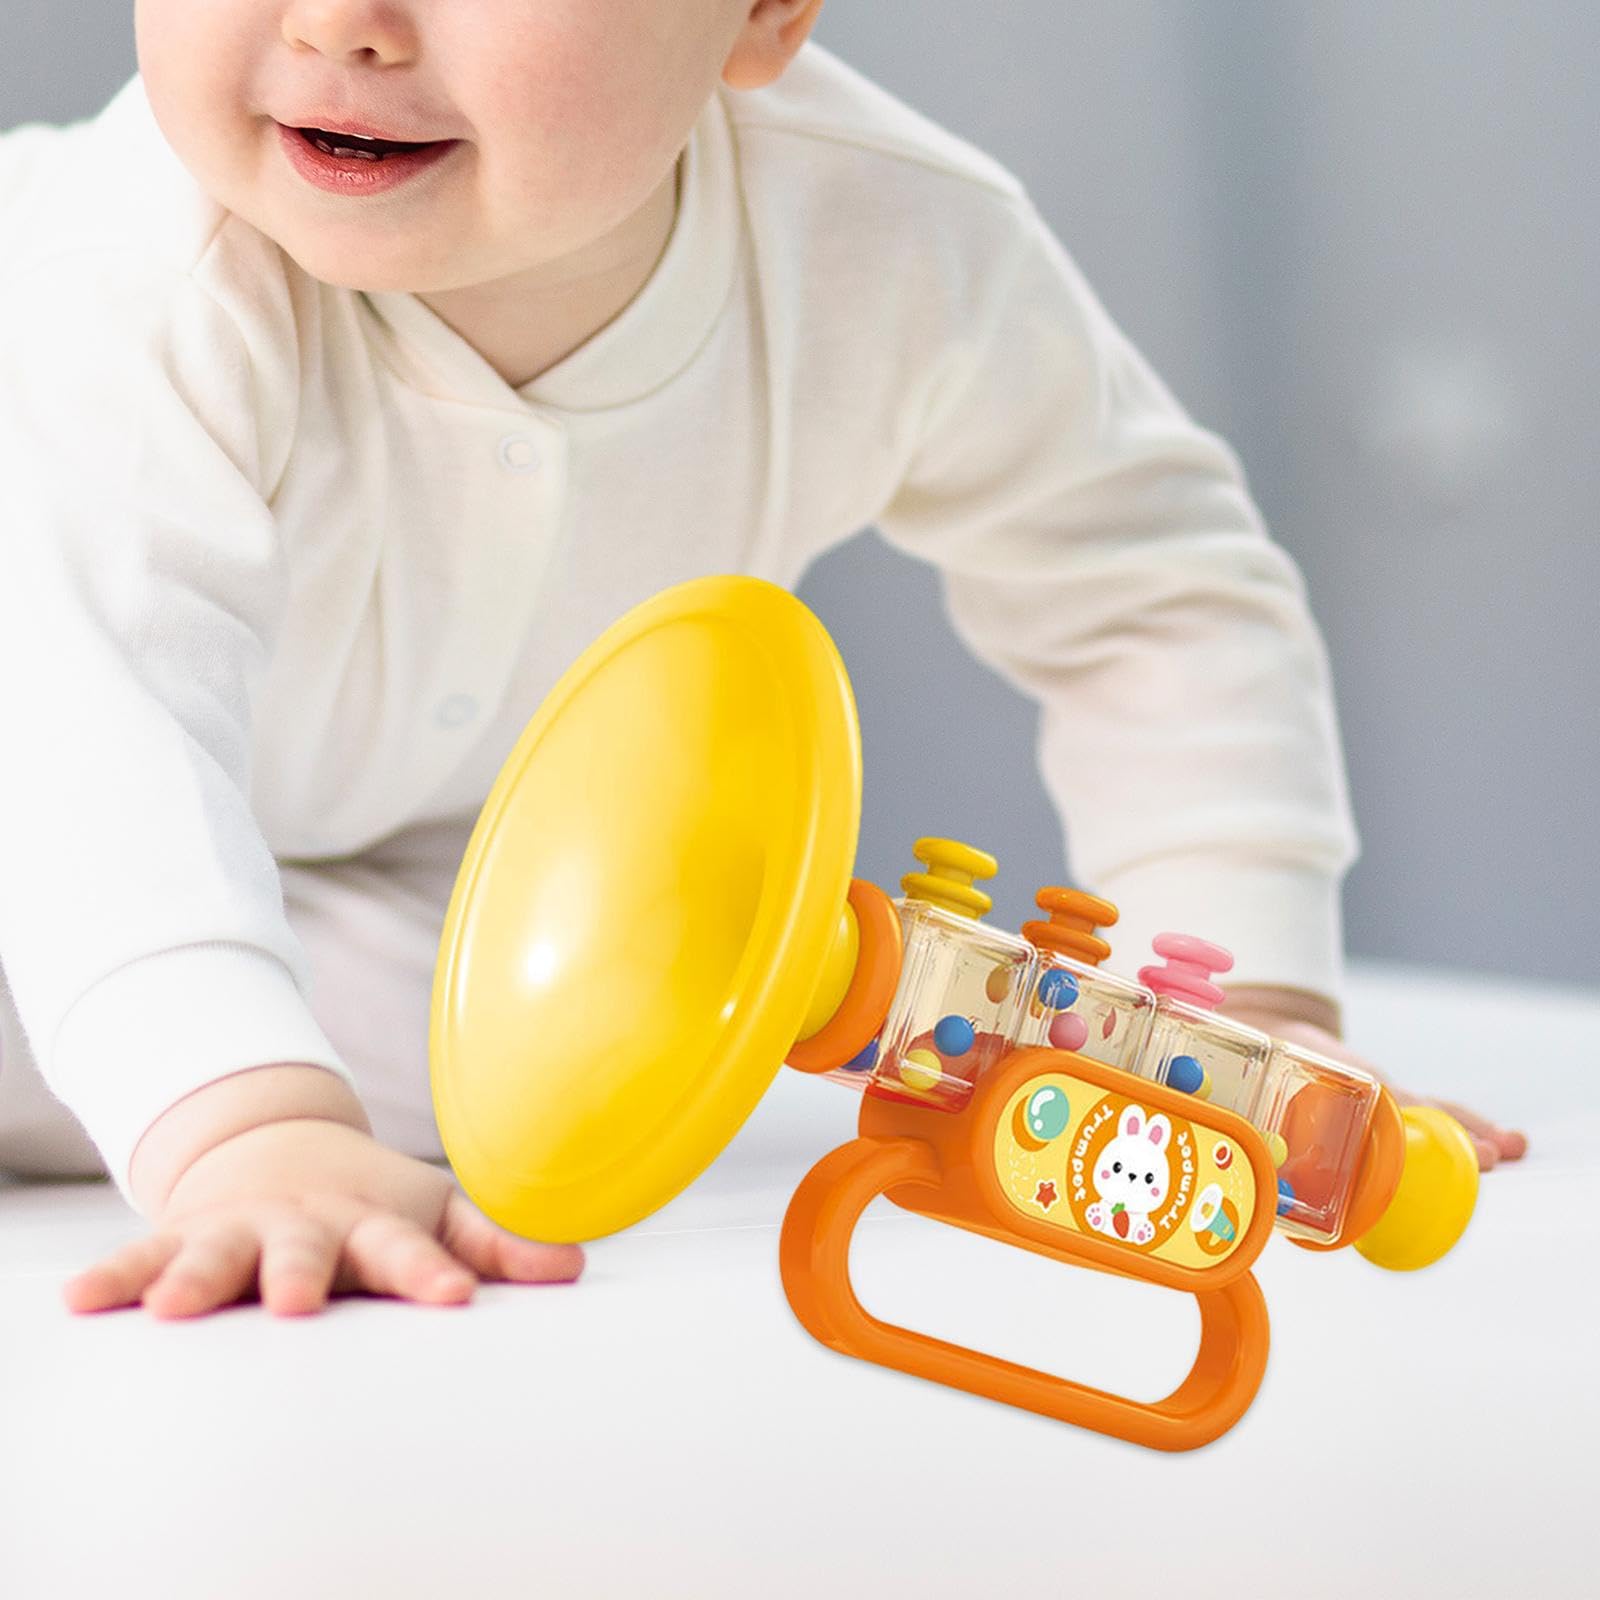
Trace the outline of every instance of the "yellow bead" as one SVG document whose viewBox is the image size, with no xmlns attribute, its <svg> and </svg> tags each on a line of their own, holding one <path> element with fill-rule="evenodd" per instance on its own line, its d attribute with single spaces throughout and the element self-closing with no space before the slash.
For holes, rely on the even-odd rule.
<svg viewBox="0 0 1600 1600">
<path fill-rule="evenodd" d="M 934 1089 L 943 1077 L 940 1059 L 934 1052 L 926 1049 L 916 1049 L 906 1053 L 899 1066 L 899 1073 L 903 1082 L 912 1089 L 924 1092 Z"/>
<path fill-rule="evenodd" d="M 1288 1148 L 1286 1142 L 1280 1134 L 1270 1131 L 1264 1136 L 1275 1168 L 1281 1167 L 1288 1157 Z"/>
</svg>

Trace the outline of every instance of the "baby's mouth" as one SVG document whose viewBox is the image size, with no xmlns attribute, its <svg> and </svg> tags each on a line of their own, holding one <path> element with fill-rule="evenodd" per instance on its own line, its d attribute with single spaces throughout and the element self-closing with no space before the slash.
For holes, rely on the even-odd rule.
<svg viewBox="0 0 1600 1600">
<path fill-rule="evenodd" d="M 340 158 L 379 162 L 391 156 L 423 150 L 443 141 L 412 143 L 379 139 L 369 139 L 349 134 L 333 133 L 313 128 L 301 128 L 296 130 L 301 137 L 329 155 Z"/>
</svg>

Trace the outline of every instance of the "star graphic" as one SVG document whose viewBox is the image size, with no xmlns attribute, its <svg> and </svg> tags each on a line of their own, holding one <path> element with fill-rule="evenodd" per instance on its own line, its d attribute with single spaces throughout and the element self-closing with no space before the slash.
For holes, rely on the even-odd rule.
<svg viewBox="0 0 1600 1600">
<path fill-rule="evenodd" d="M 1038 1183 L 1034 1198 L 1035 1202 L 1043 1209 L 1047 1211 L 1059 1198 L 1053 1180 L 1045 1180 Z"/>
</svg>

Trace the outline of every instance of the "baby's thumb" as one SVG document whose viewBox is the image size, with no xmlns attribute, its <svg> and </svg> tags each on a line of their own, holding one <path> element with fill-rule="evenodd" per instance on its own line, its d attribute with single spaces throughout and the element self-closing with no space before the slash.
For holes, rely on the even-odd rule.
<svg viewBox="0 0 1600 1600">
<path fill-rule="evenodd" d="M 582 1272 L 585 1260 L 582 1248 L 574 1244 L 549 1245 L 521 1239 L 492 1223 L 458 1189 L 449 1196 L 441 1228 L 441 1239 L 450 1252 L 485 1280 L 533 1283 L 574 1281 Z"/>
</svg>

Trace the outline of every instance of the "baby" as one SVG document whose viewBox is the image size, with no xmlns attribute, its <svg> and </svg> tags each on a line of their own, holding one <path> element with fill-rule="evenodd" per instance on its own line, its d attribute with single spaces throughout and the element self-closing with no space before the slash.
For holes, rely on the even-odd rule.
<svg viewBox="0 0 1600 1600">
<path fill-rule="evenodd" d="M 0 530 L 0 1166 L 37 1174 L 108 1170 L 153 1229 L 68 1285 L 69 1305 L 189 1317 L 255 1294 L 275 1313 L 311 1312 L 340 1290 L 462 1302 L 480 1280 L 571 1280 L 581 1252 L 513 1239 L 471 1208 L 439 1165 L 425 1062 L 429 989 L 447 897 L 474 818 L 524 722 L 578 651 L 631 606 L 673 583 L 711 572 L 750 572 L 792 588 L 815 557 L 866 525 L 942 570 L 952 621 L 969 647 L 1042 704 L 1042 770 L 1071 824 L 1076 875 L 1123 906 L 1119 945 L 1135 962 L 1160 926 L 1195 928 L 1236 951 L 1232 1014 L 1339 1057 L 1339 883 L 1355 852 L 1325 660 L 1294 565 L 1266 536 L 1231 451 L 1191 421 L 1114 326 L 1010 174 L 806 43 L 822 0 L 137 0 L 139 73 L 95 120 L 0 138 Z M 1523 1141 L 1462 1112 L 1487 1166 Z"/>
</svg>

